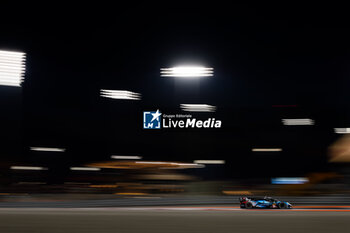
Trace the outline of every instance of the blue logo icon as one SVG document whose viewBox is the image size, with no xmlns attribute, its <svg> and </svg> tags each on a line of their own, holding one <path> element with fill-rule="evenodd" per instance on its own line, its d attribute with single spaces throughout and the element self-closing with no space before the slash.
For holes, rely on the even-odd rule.
<svg viewBox="0 0 350 233">
<path fill-rule="evenodd" d="M 146 129 L 160 129 L 161 127 L 161 114 L 163 114 L 158 111 L 160 110 L 155 111 L 157 112 L 151 111 L 153 112 L 149 111 L 143 112 L 143 128 Z"/>
</svg>

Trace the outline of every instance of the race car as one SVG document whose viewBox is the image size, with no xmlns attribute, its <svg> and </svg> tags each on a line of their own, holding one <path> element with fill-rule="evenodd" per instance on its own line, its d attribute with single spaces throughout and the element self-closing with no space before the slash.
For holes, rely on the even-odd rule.
<svg viewBox="0 0 350 233">
<path fill-rule="evenodd" d="M 264 208 L 283 209 L 290 209 L 294 207 L 288 202 L 282 201 L 268 197 L 261 198 L 255 197 L 241 197 L 240 199 L 239 197 L 240 204 L 240 208 L 245 208 L 249 209 L 254 208 Z"/>
</svg>

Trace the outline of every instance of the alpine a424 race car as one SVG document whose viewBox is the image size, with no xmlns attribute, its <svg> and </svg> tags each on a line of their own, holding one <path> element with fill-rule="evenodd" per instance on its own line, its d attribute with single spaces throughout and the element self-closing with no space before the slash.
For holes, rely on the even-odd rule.
<svg viewBox="0 0 350 233">
<path fill-rule="evenodd" d="M 291 209 L 292 207 L 292 205 L 288 202 L 282 201 L 268 197 L 261 198 L 253 197 L 242 197 L 240 198 L 239 199 L 240 203 L 240 207 L 243 208 L 251 209 L 252 208 L 265 208 L 284 209 Z"/>
</svg>

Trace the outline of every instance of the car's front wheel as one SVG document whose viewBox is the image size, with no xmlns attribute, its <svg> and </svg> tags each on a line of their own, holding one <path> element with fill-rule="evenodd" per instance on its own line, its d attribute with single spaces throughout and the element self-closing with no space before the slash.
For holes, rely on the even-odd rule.
<svg viewBox="0 0 350 233">
<path fill-rule="evenodd" d="M 285 203 L 279 203 L 278 207 L 281 209 L 285 209 L 288 208 L 287 204 Z"/>
</svg>

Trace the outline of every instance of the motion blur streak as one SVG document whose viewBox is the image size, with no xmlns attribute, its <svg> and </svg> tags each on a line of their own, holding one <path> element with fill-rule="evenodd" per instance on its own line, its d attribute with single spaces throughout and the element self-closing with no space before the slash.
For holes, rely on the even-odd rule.
<svg viewBox="0 0 350 233">
<path fill-rule="evenodd" d="M 129 91 L 123 90 L 111 90 L 101 89 L 100 92 L 100 96 L 102 97 L 116 99 L 133 100 L 141 100 L 141 94 Z"/>
<path fill-rule="evenodd" d="M 276 178 L 272 178 L 271 181 L 272 184 L 303 184 L 309 182 L 309 179 L 304 177 L 280 177 Z"/>
<path fill-rule="evenodd" d="M 225 161 L 223 160 L 194 160 L 194 163 L 203 164 L 225 164 Z"/>
<path fill-rule="evenodd" d="M 191 66 L 179 66 L 181 67 L 166 68 L 162 68 L 160 69 L 161 77 L 206 77 L 213 76 L 214 69 L 212 68 L 201 67 Z"/>
<path fill-rule="evenodd" d="M 165 165 L 170 166 L 174 168 L 179 168 L 177 167 L 184 168 L 202 168 L 203 166 L 197 163 L 185 163 L 167 162 L 149 161 L 138 161 L 134 163 L 141 164 L 161 165 Z"/>
<path fill-rule="evenodd" d="M 19 52 L 12 52 L 8 51 L 0 50 L 0 85 L 20 87 L 22 82 L 23 82 L 25 70 L 25 53 Z"/>
<path fill-rule="evenodd" d="M 330 156 L 329 158 L 329 162 L 334 163 L 349 163 L 350 161 L 350 135 L 348 134 L 346 134 L 341 137 L 329 147 L 329 152 Z"/>
<path fill-rule="evenodd" d="M 65 152 L 66 149 L 62 148 L 56 148 L 40 147 L 30 147 L 30 150 L 34 151 L 38 151 L 53 152 Z"/>
<path fill-rule="evenodd" d="M 71 167 L 70 170 L 81 171 L 99 171 L 102 169 L 98 168 L 86 167 Z"/>
<path fill-rule="evenodd" d="M 142 164 L 170 164 L 168 162 L 164 162 L 150 161 L 138 161 L 135 163 Z"/>
<path fill-rule="evenodd" d="M 42 167 L 26 166 L 11 166 L 10 169 L 15 170 L 47 170 L 47 168 Z"/>
<path fill-rule="evenodd" d="M 335 132 L 335 133 L 340 134 L 349 134 L 350 132 L 350 128 L 334 128 Z"/>
<path fill-rule="evenodd" d="M 26 184 L 39 185 L 48 184 L 45 182 L 18 182 L 18 184 Z"/>
<path fill-rule="evenodd" d="M 216 108 L 216 106 L 214 106 L 206 104 L 180 104 L 180 108 L 184 111 L 195 112 L 215 112 Z"/>
<path fill-rule="evenodd" d="M 112 155 L 111 158 L 114 159 L 118 159 L 133 160 L 142 159 L 142 157 L 140 156 L 126 156 L 116 155 Z"/>
<path fill-rule="evenodd" d="M 314 125 L 314 120 L 310 119 L 282 119 L 282 123 L 285 125 Z"/>
<path fill-rule="evenodd" d="M 252 151 L 257 152 L 278 152 L 283 150 L 280 148 L 253 148 Z"/>
</svg>

